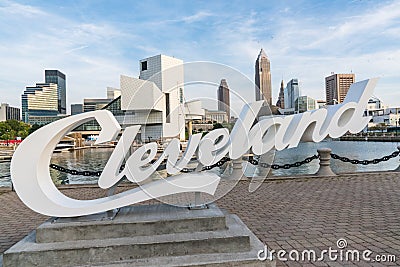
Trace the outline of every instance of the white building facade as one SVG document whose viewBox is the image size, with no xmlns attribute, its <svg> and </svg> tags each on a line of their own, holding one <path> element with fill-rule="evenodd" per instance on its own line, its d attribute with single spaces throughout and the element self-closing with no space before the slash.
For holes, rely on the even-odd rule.
<svg viewBox="0 0 400 267">
<path fill-rule="evenodd" d="M 0 108 L 0 123 L 1 121 L 14 120 L 20 120 L 20 114 L 21 112 L 19 108 L 9 106 L 9 104 L 5 103 L 1 103 Z"/>
<path fill-rule="evenodd" d="M 390 127 L 395 127 L 400 126 L 400 108 L 390 108 L 384 105 L 380 99 L 376 97 L 372 97 L 368 102 L 365 112 L 364 116 L 372 116 L 372 118 L 367 127 L 385 126 Z"/>
<path fill-rule="evenodd" d="M 142 141 L 163 140 L 173 138 L 185 139 L 184 93 L 184 69 L 182 60 L 163 55 L 152 56 L 139 61 L 140 73 L 139 79 L 122 75 L 120 80 L 121 96 L 121 110 L 125 111 L 125 115 L 115 118 L 124 126 L 141 124 L 141 131 L 140 133 Z"/>
</svg>

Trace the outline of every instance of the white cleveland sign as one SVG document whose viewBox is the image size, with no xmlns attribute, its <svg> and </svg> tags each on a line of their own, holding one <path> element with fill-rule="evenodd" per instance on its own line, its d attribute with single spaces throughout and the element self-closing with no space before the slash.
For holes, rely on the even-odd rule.
<svg viewBox="0 0 400 267">
<path fill-rule="evenodd" d="M 124 177 L 135 183 L 140 183 L 154 173 L 163 160 L 167 158 L 166 171 L 173 176 L 144 184 L 136 188 L 112 196 L 91 200 L 77 200 L 66 196 L 59 191 L 50 177 L 49 166 L 53 151 L 60 140 L 74 128 L 92 119 L 96 119 L 102 128 L 97 144 L 115 140 L 122 129 L 110 112 L 105 110 L 83 113 L 54 122 L 39 129 L 23 141 L 14 154 L 11 165 L 12 182 L 18 195 L 27 206 L 36 212 L 51 216 L 65 217 L 86 215 L 101 212 L 168 195 L 189 192 L 201 192 L 213 195 L 220 181 L 218 176 L 209 172 L 179 174 L 195 154 L 200 163 L 206 166 L 214 164 L 227 155 L 232 159 L 238 159 L 250 149 L 257 155 L 263 154 L 274 148 L 280 150 L 297 146 L 300 141 L 320 142 L 327 137 L 337 138 L 348 132 L 359 133 L 368 123 L 371 117 L 364 117 L 364 111 L 378 79 L 371 79 L 352 84 L 344 103 L 326 108 L 284 117 L 266 118 L 253 125 L 255 119 L 263 103 L 262 100 L 245 105 L 231 133 L 226 129 L 213 130 L 203 137 L 200 133 L 192 136 L 184 153 L 180 158 L 180 141 L 174 138 L 168 145 L 161 156 L 153 163 L 157 153 L 157 143 L 147 143 L 129 156 L 130 147 L 141 126 L 128 127 L 124 132 L 99 179 L 98 184 L 103 189 L 110 188 Z M 124 158 L 128 157 L 124 171 L 119 171 Z"/>
</svg>

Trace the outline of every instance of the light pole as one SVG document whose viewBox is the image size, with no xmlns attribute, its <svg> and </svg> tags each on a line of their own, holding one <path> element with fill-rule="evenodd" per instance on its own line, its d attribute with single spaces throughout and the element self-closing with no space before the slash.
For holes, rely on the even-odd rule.
<svg viewBox="0 0 400 267">
<path fill-rule="evenodd" d="M 8 148 L 9 144 L 9 131 L 8 128 L 6 131 L 6 135 L 7 141 L 6 143 Z"/>
</svg>

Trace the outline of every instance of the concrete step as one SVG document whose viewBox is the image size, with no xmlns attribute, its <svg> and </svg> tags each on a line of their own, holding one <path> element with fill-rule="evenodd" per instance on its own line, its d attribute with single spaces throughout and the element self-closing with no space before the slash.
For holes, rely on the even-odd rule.
<svg viewBox="0 0 400 267">
<path fill-rule="evenodd" d="M 120 238 L 70 241 L 50 243 L 36 243 L 36 231 L 33 232 L 4 253 L 3 258 L 3 264 L 6 267 L 17 266 L 72 266 L 100 264 L 104 264 L 112 262 L 133 260 L 138 259 L 150 259 L 154 257 L 164 257 L 205 254 L 213 254 L 245 252 L 251 250 L 250 239 L 251 233 L 243 223 L 236 217 L 229 215 L 226 220 L 228 229 L 215 231 L 184 233 L 163 234 L 151 236 L 140 236 Z"/>
<path fill-rule="evenodd" d="M 209 267 L 213 266 L 218 267 L 226 266 L 237 267 L 256 267 L 260 266 L 267 267 L 276 267 L 276 261 L 266 261 L 262 262 L 257 259 L 258 251 L 263 249 L 263 243 L 244 225 L 249 234 L 250 240 L 250 251 L 236 252 L 204 254 L 162 257 L 155 257 L 144 259 L 140 259 L 121 261 L 105 264 L 105 263 L 85 265 L 81 265 L 76 267 L 87 267 L 91 266 L 104 267 L 129 267 L 133 266 L 142 267 L 157 267 L 161 266 L 166 267 L 192 267 L 196 266 Z M 228 218 L 228 220 L 233 220 L 240 221 L 240 219 L 234 215 Z"/>
<path fill-rule="evenodd" d="M 214 205 L 210 205 L 208 210 L 194 210 L 166 205 L 142 205 L 144 206 L 125 207 L 121 209 L 113 220 L 108 219 L 106 214 L 100 214 L 75 218 L 63 218 L 48 221 L 37 228 L 36 235 L 36 242 L 41 243 L 62 242 L 66 241 L 85 240 L 103 239 L 129 237 L 142 236 L 148 236 L 177 233 L 185 233 L 222 230 L 226 229 L 226 222 L 224 214 Z"/>
</svg>

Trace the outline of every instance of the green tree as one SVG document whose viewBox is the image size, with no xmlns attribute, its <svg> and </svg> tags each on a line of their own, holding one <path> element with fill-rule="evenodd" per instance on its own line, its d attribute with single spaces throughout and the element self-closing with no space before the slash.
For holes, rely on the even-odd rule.
<svg viewBox="0 0 400 267">
<path fill-rule="evenodd" d="M 29 133 L 30 125 L 27 124 L 20 121 L 14 120 L 10 120 L 6 121 L 0 122 L 0 139 L 3 140 L 12 140 L 16 139 L 16 137 L 26 138 L 27 137 Z"/>
<path fill-rule="evenodd" d="M 35 125 L 31 125 L 33 126 L 29 129 L 29 134 L 30 134 L 34 132 L 43 126 L 44 125 L 33 124 Z"/>
<path fill-rule="evenodd" d="M 213 131 L 215 129 L 224 128 L 224 126 L 220 123 L 214 123 L 213 126 Z"/>
</svg>

